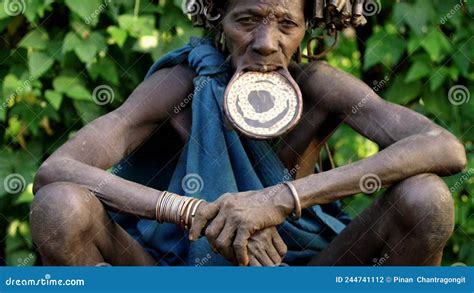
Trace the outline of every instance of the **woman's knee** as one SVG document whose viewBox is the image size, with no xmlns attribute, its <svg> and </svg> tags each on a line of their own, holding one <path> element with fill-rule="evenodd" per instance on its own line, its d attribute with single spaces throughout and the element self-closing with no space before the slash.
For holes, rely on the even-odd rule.
<svg viewBox="0 0 474 293">
<path fill-rule="evenodd" d="M 389 201 L 395 211 L 399 216 L 399 222 L 410 231 L 416 231 L 419 235 L 421 241 L 423 237 L 432 242 L 444 242 L 451 236 L 454 226 L 454 206 L 452 197 L 448 188 L 444 182 L 439 176 L 432 174 L 422 174 L 405 179 L 394 186 L 389 193 Z"/>
<path fill-rule="evenodd" d="M 79 185 L 73 183 L 59 182 L 42 187 L 36 194 L 30 212 L 30 222 L 33 240 L 37 244 L 39 249 L 51 246 L 54 248 L 59 245 L 67 245 L 68 242 L 75 241 L 93 227 L 94 212 L 100 205 L 98 199 L 87 189 Z"/>
</svg>

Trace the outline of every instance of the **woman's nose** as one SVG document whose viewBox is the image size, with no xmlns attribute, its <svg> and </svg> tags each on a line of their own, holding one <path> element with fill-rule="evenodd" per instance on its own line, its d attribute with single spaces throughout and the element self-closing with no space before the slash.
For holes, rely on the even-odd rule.
<svg viewBox="0 0 474 293">
<path fill-rule="evenodd" d="M 273 29 L 271 24 L 263 24 L 257 28 L 254 36 L 254 40 L 252 46 L 252 50 L 257 53 L 263 56 L 268 56 L 277 52 L 278 50 L 278 37 Z"/>
</svg>

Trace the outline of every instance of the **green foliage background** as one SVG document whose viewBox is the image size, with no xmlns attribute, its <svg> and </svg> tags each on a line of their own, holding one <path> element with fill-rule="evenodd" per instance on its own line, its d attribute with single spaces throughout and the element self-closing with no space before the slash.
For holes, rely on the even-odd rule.
<svg viewBox="0 0 474 293">
<path fill-rule="evenodd" d="M 32 183 L 35 172 L 43 160 L 85 124 L 120 105 L 140 82 L 151 64 L 166 52 L 186 44 L 190 36 L 199 36 L 205 32 L 191 26 L 190 22 L 182 13 L 180 0 L 155 1 L 139 0 L 2 0 L 0 9 L 0 192 L 0 260 L 2 264 L 20 266 L 37 264 L 28 224 L 29 207 L 32 200 Z M 454 234 L 445 250 L 444 265 L 451 265 L 458 262 L 474 266 L 474 165 L 474 98 L 457 106 L 449 102 L 449 91 L 453 86 L 460 85 L 467 87 L 470 93 L 474 93 L 474 5 L 473 1 L 439 0 L 412 0 L 405 1 L 376 1 L 380 9 L 365 28 L 358 31 L 358 37 L 351 31 L 345 31 L 339 46 L 326 57 L 329 63 L 362 79 L 388 100 L 418 111 L 448 129 L 464 142 L 469 158 L 469 165 L 465 173 L 445 179 L 452 189 L 456 205 L 456 226 Z M 379 151 L 376 145 L 344 127 L 330 140 L 336 163 L 340 166 L 369 156 Z M 114 93 L 113 103 L 99 105 L 93 101 L 93 90 L 102 85 L 110 86 Z M 364 209 L 372 199 L 365 195 L 358 195 L 346 201 L 346 209 L 352 216 Z M 19 174 L 24 180 L 17 192 L 7 192 L 4 182 L 13 174 Z M 20 3 L 20 12 L 12 16 L 12 2 Z"/>
</svg>

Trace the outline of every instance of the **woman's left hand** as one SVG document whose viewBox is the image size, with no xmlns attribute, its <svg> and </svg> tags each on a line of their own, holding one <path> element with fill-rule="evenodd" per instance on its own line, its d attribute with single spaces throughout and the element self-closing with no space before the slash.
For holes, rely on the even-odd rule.
<svg viewBox="0 0 474 293">
<path fill-rule="evenodd" d="M 248 248 L 248 240 L 255 233 L 263 229 L 276 226 L 284 222 L 286 217 L 294 210 L 294 200 L 290 192 L 285 186 L 281 185 L 259 191 L 255 191 L 225 194 L 205 209 L 198 209 L 190 231 L 190 240 L 198 239 L 202 232 L 203 228 L 207 225 L 205 233 L 211 246 L 217 251 L 225 250 L 232 246 L 239 265 L 246 266 L 249 264 Z"/>
</svg>

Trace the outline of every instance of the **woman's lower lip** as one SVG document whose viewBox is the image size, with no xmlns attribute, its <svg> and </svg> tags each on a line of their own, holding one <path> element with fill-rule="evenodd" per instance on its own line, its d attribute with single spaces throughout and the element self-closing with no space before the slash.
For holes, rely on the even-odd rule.
<svg viewBox="0 0 474 293">
<path fill-rule="evenodd" d="M 253 71 L 266 72 L 275 71 L 279 69 L 280 68 L 279 66 L 271 65 L 263 65 L 259 66 L 250 66 L 245 68 L 244 70 L 249 71 Z"/>
</svg>

